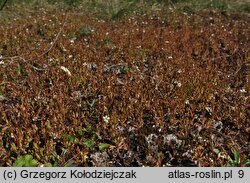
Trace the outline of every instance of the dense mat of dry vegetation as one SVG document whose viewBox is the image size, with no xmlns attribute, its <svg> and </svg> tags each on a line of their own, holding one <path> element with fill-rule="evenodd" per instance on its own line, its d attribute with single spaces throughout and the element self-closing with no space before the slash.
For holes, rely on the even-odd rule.
<svg viewBox="0 0 250 183">
<path fill-rule="evenodd" d="M 0 166 L 12 166 L 18 157 L 25 155 L 31 155 L 38 165 L 53 166 L 225 166 L 229 164 L 237 166 L 247 166 L 246 160 L 250 158 L 250 106 L 249 21 L 249 15 L 214 11 L 203 12 L 169 13 L 158 11 L 152 14 L 133 14 L 115 21 L 90 15 L 73 10 L 63 14 L 64 10 L 49 11 L 38 7 L 36 11 L 26 11 L 19 14 L 5 12 L 9 20 L 1 20 L 0 31 Z M 240 160 L 235 159 L 234 154 L 240 154 Z"/>
</svg>

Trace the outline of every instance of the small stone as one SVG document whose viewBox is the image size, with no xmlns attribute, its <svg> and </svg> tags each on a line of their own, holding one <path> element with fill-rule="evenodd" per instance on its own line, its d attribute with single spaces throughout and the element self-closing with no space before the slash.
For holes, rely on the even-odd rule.
<svg viewBox="0 0 250 183">
<path fill-rule="evenodd" d="M 1 95 L 0 96 L 0 102 L 3 102 L 7 100 L 7 98 Z"/>
</svg>

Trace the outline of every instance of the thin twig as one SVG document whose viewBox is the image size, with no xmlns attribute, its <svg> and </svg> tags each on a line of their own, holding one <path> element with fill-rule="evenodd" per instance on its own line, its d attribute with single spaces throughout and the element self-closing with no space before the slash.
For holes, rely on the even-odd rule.
<svg viewBox="0 0 250 183">
<path fill-rule="evenodd" d="M 67 16 L 68 18 L 67 14 L 64 22 L 58 33 L 52 43 L 50 47 L 43 53 L 36 58 L 41 58 L 43 56 L 47 54 L 51 51 L 58 39 L 66 24 L 67 20 Z"/>
<path fill-rule="evenodd" d="M 66 13 L 66 17 L 63 24 L 60 29 L 53 41 L 50 47 L 44 52 L 36 57 L 36 58 L 40 58 L 47 54 L 51 51 L 58 40 L 60 35 L 62 32 L 65 26 L 67 21 L 68 16 Z M 12 57 L 2 57 L 1 60 L 11 60 L 12 62 L 18 59 L 18 60 L 20 59 L 24 61 L 24 62 L 28 64 L 34 69 L 40 71 L 47 70 L 43 68 L 43 69 L 38 68 L 27 62 L 34 60 L 35 58 L 26 59 L 21 56 L 14 56 Z"/>
</svg>

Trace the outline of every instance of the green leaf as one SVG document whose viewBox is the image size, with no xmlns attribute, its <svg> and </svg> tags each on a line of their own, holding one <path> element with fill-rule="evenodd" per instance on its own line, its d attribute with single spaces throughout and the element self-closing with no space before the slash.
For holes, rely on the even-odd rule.
<svg viewBox="0 0 250 183">
<path fill-rule="evenodd" d="M 25 163 L 25 158 L 22 156 L 20 157 L 16 160 L 15 161 L 13 165 L 15 167 L 23 167 Z"/>
<path fill-rule="evenodd" d="M 82 129 L 78 129 L 77 131 L 78 135 L 82 136 L 83 134 L 83 130 Z"/>
<path fill-rule="evenodd" d="M 33 167 L 37 166 L 37 161 L 33 159 L 34 158 L 30 155 L 25 155 L 27 156 L 20 156 L 13 164 L 14 167 Z"/>
<path fill-rule="evenodd" d="M 21 67 L 19 63 L 18 66 L 16 69 L 16 70 L 19 76 L 20 74 L 21 76 Z"/>
<path fill-rule="evenodd" d="M 95 142 L 92 140 L 88 140 L 83 143 L 85 145 L 89 148 L 93 147 L 94 145 L 95 147 Z"/>
<path fill-rule="evenodd" d="M 103 143 L 99 145 L 99 150 L 102 151 L 109 147 L 110 144 L 104 143 Z"/>
<path fill-rule="evenodd" d="M 249 166 L 250 164 L 250 160 L 248 159 L 246 159 L 243 164 L 245 165 L 243 166 Z"/>
<path fill-rule="evenodd" d="M 215 148 L 213 151 L 218 155 L 220 153 L 219 149 Z"/>
<path fill-rule="evenodd" d="M 64 136 L 63 134 L 64 138 L 68 140 L 69 142 L 74 143 L 78 141 L 79 140 L 75 137 L 69 134 L 64 134 Z"/>
<path fill-rule="evenodd" d="M 240 162 L 240 155 L 239 154 L 235 149 L 234 154 L 235 163 L 239 164 Z"/>
</svg>

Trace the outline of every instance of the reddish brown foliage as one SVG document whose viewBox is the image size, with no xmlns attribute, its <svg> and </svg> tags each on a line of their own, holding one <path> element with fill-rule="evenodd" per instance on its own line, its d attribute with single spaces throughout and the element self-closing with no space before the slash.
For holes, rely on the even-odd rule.
<svg viewBox="0 0 250 183">
<path fill-rule="evenodd" d="M 191 16 L 172 15 L 167 18 L 163 15 L 142 16 L 134 15 L 115 22 L 93 18 L 74 12 L 69 12 L 66 24 L 54 46 L 47 54 L 43 55 L 55 38 L 65 19 L 64 14 L 39 11 L 39 15 L 27 14 L 26 19 L 16 20 L 0 26 L 0 47 L 3 64 L 0 65 L 0 91 L 6 99 L 0 101 L 0 161 L 2 166 L 10 166 L 19 155 L 30 154 L 42 164 L 51 163 L 63 166 L 71 157 L 75 165 L 85 166 L 224 166 L 229 159 L 219 157 L 212 151 L 217 147 L 222 153 L 231 155 L 234 149 L 239 152 L 243 160 L 249 158 L 250 107 L 249 86 L 249 19 L 244 16 L 229 14 L 225 15 L 218 13 L 197 13 Z M 107 150 L 100 151 L 97 146 L 102 143 L 111 144 Z M 92 147 L 85 144 L 90 139 L 95 143 Z M 66 67 L 72 75 L 59 68 L 62 66 Z M 16 55 L 23 57 L 12 57 Z"/>
</svg>

